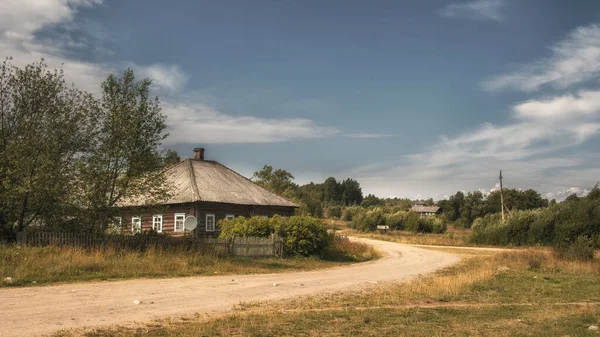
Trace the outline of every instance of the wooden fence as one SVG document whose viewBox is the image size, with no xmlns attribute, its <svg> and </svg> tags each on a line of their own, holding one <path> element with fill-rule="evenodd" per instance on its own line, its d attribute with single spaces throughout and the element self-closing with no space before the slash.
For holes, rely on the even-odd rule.
<svg viewBox="0 0 600 337">
<path fill-rule="evenodd" d="M 178 237 L 163 235 L 158 236 L 146 235 L 121 235 L 117 234 L 97 235 L 82 233 L 56 232 L 22 232 L 17 234 L 17 244 L 25 246 L 75 246 L 87 248 L 106 248 L 136 250 L 159 249 L 176 249 L 188 251 L 197 251 L 209 254 L 228 256 L 244 256 L 248 257 L 267 256 L 283 256 L 283 241 L 275 235 L 267 238 L 259 237 L 238 237 L 225 239 L 206 237 L 182 236 Z"/>
</svg>

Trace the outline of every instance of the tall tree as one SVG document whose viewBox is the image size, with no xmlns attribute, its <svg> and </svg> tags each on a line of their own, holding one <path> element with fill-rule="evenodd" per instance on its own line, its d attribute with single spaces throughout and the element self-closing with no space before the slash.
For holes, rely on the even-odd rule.
<svg viewBox="0 0 600 337">
<path fill-rule="evenodd" d="M 256 184 L 263 187 L 276 194 L 286 197 L 291 198 L 294 196 L 297 186 L 293 182 L 294 177 L 291 173 L 283 169 L 273 169 L 273 167 L 269 165 L 265 165 L 261 170 L 254 172 L 252 179 Z"/>
<path fill-rule="evenodd" d="M 355 179 L 348 178 L 343 181 L 341 185 L 342 190 L 342 194 L 346 199 L 344 205 L 360 205 L 363 200 L 363 195 L 362 190 L 359 183 Z"/>
<path fill-rule="evenodd" d="M 167 196 L 162 171 L 162 157 L 159 151 L 160 144 L 168 136 L 165 132 L 165 117 L 162 113 L 158 97 L 152 99 L 149 94 L 151 82 L 148 78 L 136 82 L 132 69 L 127 69 L 120 78 L 110 75 L 102 84 L 103 94 L 101 100 L 101 107 L 94 146 L 86 157 L 81 179 L 81 190 L 85 196 L 86 212 L 90 217 L 88 224 L 91 230 L 103 230 L 113 215 L 115 206 L 124 200 L 142 197 L 147 204 L 159 202 Z"/>
<path fill-rule="evenodd" d="M 48 69 L 43 60 L 20 68 L 14 67 L 7 58 L 0 67 L 0 225 L 5 233 L 24 230 L 29 224 L 42 221 L 47 222 L 58 218 L 61 211 L 67 207 L 73 193 L 76 169 L 82 154 L 89 148 L 94 123 L 93 117 L 97 107 L 94 100 L 90 95 L 66 85 L 62 71 Z"/>
<path fill-rule="evenodd" d="M 324 181 L 323 186 L 323 201 L 327 203 L 333 204 L 337 204 L 341 203 L 342 197 L 342 186 L 337 181 L 334 177 L 329 177 Z"/>
</svg>

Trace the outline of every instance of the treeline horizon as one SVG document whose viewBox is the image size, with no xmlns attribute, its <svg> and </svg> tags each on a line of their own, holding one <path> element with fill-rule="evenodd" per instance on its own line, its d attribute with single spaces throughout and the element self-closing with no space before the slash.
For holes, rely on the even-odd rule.
<svg viewBox="0 0 600 337">
<path fill-rule="evenodd" d="M 271 165 L 266 165 L 261 169 L 253 174 L 252 180 L 259 185 L 278 195 L 285 197 L 300 204 L 299 214 L 320 217 L 331 217 L 340 218 L 345 207 L 358 206 L 366 208 L 379 207 L 386 207 L 396 211 L 409 211 L 415 202 L 422 202 L 427 206 L 436 205 L 442 209 L 442 216 L 444 220 L 452 222 L 458 227 L 469 228 L 475 219 L 490 214 L 501 213 L 501 203 L 500 190 L 495 190 L 485 194 L 479 190 L 467 192 L 459 191 L 447 198 L 436 201 L 432 198 L 426 199 L 415 199 L 394 197 L 381 198 L 371 194 L 364 196 L 359 182 L 351 177 L 339 180 L 334 177 L 327 178 L 321 183 L 312 182 L 302 185 L 295 183 L 293 174 L 283 169 L 274 169 Z M 540 193 L 533 189 L 503 188 L 505 211 L 529 210 L 539 208 L 545 208 L 558 202 L 554 199 L 543 198 Z M 569 200 L 578 197 L 574 192 L 564 200 Z"/>
</svg>

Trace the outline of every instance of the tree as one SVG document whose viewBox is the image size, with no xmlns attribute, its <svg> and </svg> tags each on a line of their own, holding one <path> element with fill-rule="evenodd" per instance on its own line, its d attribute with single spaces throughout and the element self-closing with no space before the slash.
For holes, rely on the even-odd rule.
<svg viewBox="0 0 600 337">
<path fill-rule="evenodd" d="M 342 193 L 342 198 L 345 199 L 343 203 L 345 205 L 359 205 L 363 200 L 363 194 L 360 185 L 356 180 L 348 178 L 343 181 L 341 185 Z"/>
<path fill-rule="evenodd" d="M 80 179 L 80 186 L 89 230 L 102 231 L 112 218 L 115 207 L 119 202 L 144 196 L 145 203 L 150 204 L 158 203 L 167 197 L 164 177 L 161 171 L 163 160 L 159 150 L 160 143 L 168 136 L 165 132 L 165 117 L 162 113 L 158 98 L 149 98 L 149 92 L 151 81 L 147 79 L 136 81 L 132 69 L 127 69 L 121 78 L 110 75 L 102 85 L 103 90 L 94 146 L 85 157 L 84 165 Z"/>
<path fill-rule="evenodd" d="M 168 149 L 165 153 L 163 159 L 163 166 L 166 167 L 176 164 L 182 161 L 180 157 L 176 151 L 171 149 Z"/>
<path fill-rule="evenodd" d="M 376 206 L 381 204 L 381 199 L 372 194 L 368 194 L 363 200 L 361 204 L 361 206 L 365 207 Z"/>
<path fill-rule="evenodd" d="M 62 71 L 56 70 L 50 72 L 44 62 L 30 64 L 22 68 L 14 67 L 7 58 L 0 67 L 0 232 L 7 233 L 23 230 L 32 223 L 49 222 L 59 219 L 72 200 L 76 172 L 81 156 L 89 147 L 93 138 L 94 113 L 98 110 L 95 100 L 88 94 L 66 85 Z"/>
<path fill-rule="evenodd" d="M 273 169 L 273 167 L 269 165 L 265 165 L 261 170 L 254 172 L 252 179 L 258 185 L 276 194 L 287 197 L 294 197 L 296 186 L 293 181 L 294 177 L 291 173 L 283 169 Z"/>
<path fill-rule="evenodd" d="M 430 199 L 425 200 L 425 206 L 432 206 L 434 205 L 434 201 L 433 198 L 428 198 Z"/>
<path fill-rule="evenodd" d="M 323 186 L 323 201 L 327 203 L 333 204 L 337 204 L 341 203 L 342 197 L 342 193 L 343 193 L 341 184 L 337 182 L 337 180 L 333 177 L 329 177 L 324 181 Z"/>
</svg>

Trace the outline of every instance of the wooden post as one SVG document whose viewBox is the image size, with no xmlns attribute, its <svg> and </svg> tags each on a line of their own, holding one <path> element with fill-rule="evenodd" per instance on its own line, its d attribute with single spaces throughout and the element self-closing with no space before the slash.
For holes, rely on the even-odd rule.
<svg viewBox="0 0 600 337">
<path fill-rule="evenodd" d="M 230 252 L 231 240 L 230 238 L 226 238 L 225 246 L 226 256 L 230 256 Z"/>
<path fill-rule="evenodd" d="M 506 221 L 505 220 L 504 206 L 503 191 L 502 178 L 503 180 L 502 171 L 501 169 L 500 171 L 499 179 L 500 183 L 501 202 L 501 210 L 502 222 Z"/>
</svg>

